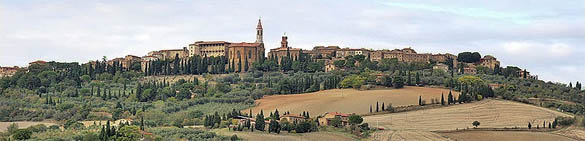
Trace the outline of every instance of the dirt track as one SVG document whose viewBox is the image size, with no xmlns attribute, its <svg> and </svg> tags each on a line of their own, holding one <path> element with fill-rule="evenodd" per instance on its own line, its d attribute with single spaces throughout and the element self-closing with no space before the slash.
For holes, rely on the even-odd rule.
<svg viewBox="0 0 585 141">
<path fill-rule="evenodd" d="M 467 132 L 444 133 L 441 134 L 453 140 L 463 140 L 486 141 L 569 141 L 574 140 L 569 138 L 553 134 L 540 132 L 534 132 L 512 131 L 465 131 Z"/>
<path fill-rule="evenodd" d="M 356 139 L 339 134 L 330 132 L 317 132 L 297 134 L 292 134 L 281 132 L 281 134 L 262 132 L 254 131 L 256 132 L 240 131 L 229 131 L 226 129 L 221 129 L 219 130 L 215 130 L 218 134 L 226 136 L 231 136 L 235 134 L 239 137 L 251 141 L 301 141 L 299 140 L 308 141 L 351 141 Z"/>
</svg>

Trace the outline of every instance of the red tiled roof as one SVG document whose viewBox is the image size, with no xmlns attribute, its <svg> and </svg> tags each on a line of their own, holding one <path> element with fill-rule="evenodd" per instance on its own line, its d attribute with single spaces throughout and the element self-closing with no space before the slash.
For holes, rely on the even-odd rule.
<svg viewBox="0 0 585 141">
<path fill-rule="evenodd" d="M 348 114 L 347 114 L 336 112 L 331 112 L 327 114 L 332 114 L 332 115 L 346 117 L 350 115 Z"/>
<path fill-rule="evenodd" d="M 286 48 L 281 47 L 277 48 L 271 49 L 271 51 L 286 51 L 287 50 L 287 48 Z M 297 51 L 302 49 L 299 48 L 288 48 L 288 49 L 288 50 L 293 51 Z"/>
<path fill-rule="evenodd" d="M 31 64 L 44 64 L 48 62 L 42 60 L 38 60 L 36 61 L 28 63 Z"/>
<path fill-rule="evenodd" d="M 160 52 L 169 51 L 184 51 L 184 49 L 169 49 L 165 50 L 160 50 Z"/>
<path fill-rule="evenodd" d="M 197 41 L 193 44 L 223 44 L 228 43 L 230 42 L 222 41 Z"/>
</svg>

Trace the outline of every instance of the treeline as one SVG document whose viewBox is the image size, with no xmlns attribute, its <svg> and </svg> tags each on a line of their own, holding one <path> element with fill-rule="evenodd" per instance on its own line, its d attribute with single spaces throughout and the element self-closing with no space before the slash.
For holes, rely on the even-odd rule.
<svg viewBox="0 0 585 141">
<path fill-rule="evenodd" d="M 215 56 L 208 57 L 194 56 L 187 58 L 179 58 L 178 53 L 173 60 L 167 59 L 169 60 L 159 60 L 149 61 L 144 68 L 144 72 L 146 76 L 159 75 L 171 75 L 194 74 L 202 74 L 206 73 L 215 74 L 220 74 L 232 72 L 231 69 L 226 69 L 228 62 L 227 58 L 225 56 L 213 57 Z"/>
</svg>

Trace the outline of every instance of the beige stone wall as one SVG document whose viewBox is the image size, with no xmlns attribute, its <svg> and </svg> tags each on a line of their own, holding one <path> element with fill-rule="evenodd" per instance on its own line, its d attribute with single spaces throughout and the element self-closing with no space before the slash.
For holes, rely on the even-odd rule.
<svg viewBox="0 0 585 141">
<path fill-rule="evenodd" d="M 230 45 L 227 49 L 228 61 L 228 65 L 232 65 L 233 62 L 234 69 L 237 73 L 238 70 L 243 70 L 240 72 L 245 72 L 249 70 L 244 70 L 246 59 L 248 62 L 248 69 L 252 68 L 252 64 L 260 59 L 264 57 L 264 44 L 262 43 L 237 43 L 239 44 L 234 44 Z M 242 69 L 238 68 L 239 66 L 239 62 L 243 63 L 241 64 Z M 243 45 L 238 45 L 240 44 L 245 44 Z"/>
<path fill-rule="evenodd" d="M 189 56 L 196 56 L 194 55 L 211 57 L 212 56 L 216 57 L 221 56 L 225 56 L 226 54 L 225 49 L 229 46 L 230 42 L 218 41 L 199 41 L 189 45 Z"/>
</svg>

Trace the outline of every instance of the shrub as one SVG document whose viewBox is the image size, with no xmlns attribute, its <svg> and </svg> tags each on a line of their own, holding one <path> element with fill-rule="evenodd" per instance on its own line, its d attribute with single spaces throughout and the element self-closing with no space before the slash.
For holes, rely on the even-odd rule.
<svg viewBox="0 0 585 141">
<path fill-rule="evenodd" d="M 558 122 L 559 125 L 563 126 L 567 126 L 572 125 L 575 121 L 575 119 L 570 117 L 559 117 L 555 118 Z"/>
<path fill-rule="evenodd" d="M 480 122 L 479 121 L 475 121 L 472 123 L 473 127 L 474 125 L 476 129 L 480 124 Z"/>
<path fill-rule="evenodd" d="M 32 134 L 32 132 L 30 130 L 26 129 L 20 129 L 16 130 L 13 134 L 12 137 L 17 140 L 25 140 L 30 139 L 30 138 Z"/>
</svg>

